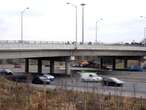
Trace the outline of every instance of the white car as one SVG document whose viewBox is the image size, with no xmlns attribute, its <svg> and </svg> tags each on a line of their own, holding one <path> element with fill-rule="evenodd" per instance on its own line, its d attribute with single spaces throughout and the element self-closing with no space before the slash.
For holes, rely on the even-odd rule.
<svg viewBox="0 0 146 110">
<path fill-rule="evenodd" d="M 96 73 L 88 72 L 84 72 L 86 73 L 81 73 L 81 79 L 82 81 L 91 82 L 99 82 L 103 80 L 103 79 L 100 75 L 99 77 Z"/>
<path fill-rule="evenodd" d="M 52 81 L 56 78 L 52 75 L 48 74 L 42 74 Z"/>
</svg>

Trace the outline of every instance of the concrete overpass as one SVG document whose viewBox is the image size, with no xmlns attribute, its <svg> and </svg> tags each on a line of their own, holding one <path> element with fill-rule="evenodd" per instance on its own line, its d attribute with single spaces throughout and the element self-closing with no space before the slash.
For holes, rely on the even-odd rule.
<svg viewBox="0 0 146 110">
<path fill-rule="evenodd" d="M 130 46 L 118 45 L 92 44 L 77 44 L 77 49 L 75 45 L 76 44 L 71 44 L 63 42 L 23 42 L 23 43 L 16 41 L 0 41 L 0 59 L 15 58 L 27 58 L 46 57 L 52 57 L 69 56 L 73 56 L 71 55 L 78 56 L 146 56 L 146 47 Z"/>
<path fill-rule="evenodd" d="M 69 75 L 69 64 L 70 56 L 99 56 L 103 58 L 104 56 L 107 57 L 112 57 L 113 59 L 113 65 L 115 62 L 115 58 L 113 57 L 122 58 L 124 57 L 125 61 L 125 66 L 127 58 L 133 58 L 140 59 L 145 56 L 146 56 L 146 47 L 138 46 L 127 46 L 123 45 L 103 44 L 88 43 L 80 44 L 75 45 L 74 43 L 64 42 L 46 42 L 30 41 L 26 41 L 22 42 L 18 41 L 0 41 L 0 59 L 8 59 L 21 58 L 25 58 L 26 60 L 26 72 L 29 72 L 29 59 L 37 59 L 38 61 L 38 72 L 41 72 L 41 65 L 42 65 L 41 61 L 46 59 L 50 60 L 51 67 L 50 68 L 54 68 L 54 61 L 57 60 L 61 60 L 66 61 L 66 70 L 68 73 Z M 51 69 L 50 70 L 50 72 L 53 72 L 55 70 Z M 102 58 L 101 60 L 101 65 L 102 63 Z"/>
</svg>

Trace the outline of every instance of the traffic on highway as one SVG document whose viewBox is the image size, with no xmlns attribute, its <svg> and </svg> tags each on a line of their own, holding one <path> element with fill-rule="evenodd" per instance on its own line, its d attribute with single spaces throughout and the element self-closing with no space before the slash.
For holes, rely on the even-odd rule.
<svg viewBox="0 0 146 110">
<path fill-rule="evenodd" d="M 54 75 L 46 73 L 37 74 L 35 73 L 31 75 L 28 76 L 20 73 L 17 73 L 17 75 L 9 69 L 0 69 L 0 76 L 3 76 L 9 79 L 9 80 L 16 81 L 20 82 L 27 83 L 36 87 L 41 87 L 45 85 L 45 87 L 52 89 L 52 88 L 65 87 L 65 88 L 70 90 L 70 89 L 82 91 L 87 91 L 92 92 L 93 89 L 100 93 L 109 94 L 109 93 L 114 95 L 119 94 L 117 95 L 129 96 L 133 96 L 142 97 L 146 98 L 146 83 L 144 80 L 146 79 L 143 79 L 143 82 L 140 78 L 139 81 L 138 81 L 133 78 L 134 79 L 124 77 L 130 75 L 136 74 L 134 73 L 123 72 L 121 75 L 115 73 L 115 74 L 104 75 L 100 75 L 94 72 L 72 72 L 74 73 L 70 76 L 55 74 Z M 145 75 L 144 73 L 135 73 L 140 75 Z"/>
</svg>

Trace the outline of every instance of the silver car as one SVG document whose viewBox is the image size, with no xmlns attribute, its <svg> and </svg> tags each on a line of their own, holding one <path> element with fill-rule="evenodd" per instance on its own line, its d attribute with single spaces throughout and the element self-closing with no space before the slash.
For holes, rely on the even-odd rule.
<svg viewBox="0 0 146 110">
<path fill-rule="evenodd" d="M 53 75 L 46 73 L 37 73 L 38 76 L 44 76 L 48 78 L 49 80 L 53 81 L 55 78 Z"/>
<path fill-rule="evenodd" d="M 124 83 L 125 82 L 120 80 L 120 79 L 113 77 L 103 77 L 103 81 L 102 82 L 103 86 L 111 86 L 122 87 Z"/>
</svg>

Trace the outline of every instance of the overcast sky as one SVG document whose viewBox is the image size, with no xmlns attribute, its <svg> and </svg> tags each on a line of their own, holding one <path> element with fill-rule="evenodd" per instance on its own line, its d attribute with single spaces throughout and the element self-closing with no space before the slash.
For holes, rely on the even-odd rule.
<svg viewBox="0 0 146 110">
<path fill-rule="evenodd" d="M 0 0 L 0 40 L 20 40 L 21 36 L 21 25 L 20 12 L 27 7 L 31 8 L 27 10 L 26 9 L 23 17 L 24 19 L 23 24 L 24 22 L 24 40 L 33 40 L 56 41 L 75 41 L 75 8 L 70 5 L 67 5 L 66 2 L 70 2 L 78 6 L 78 41 L 81 41 L 82 21 L 82 9 L 80 5 L 81 3 L 85 3 L 86 5 L 84 9 L 85 13 L 84 16 L 85 22 L 84 20 L 85 26 L 85 41 L 90 41 L 95 42 L 95 32 L 96 21 L 103 17 L 103 21 L 98 22 L 98 27 L 97 31 L 98 33 L 97 37 L 98 41 L 103 42 L 111 43 L 112 42 L 130 42 L 134 40 L 140 42 L 144 37 L 144 27 L 146 27 L 146 0 Z M 145 16 L 145 18 L 140 18 L 140 16 Z"/>
</svg>

